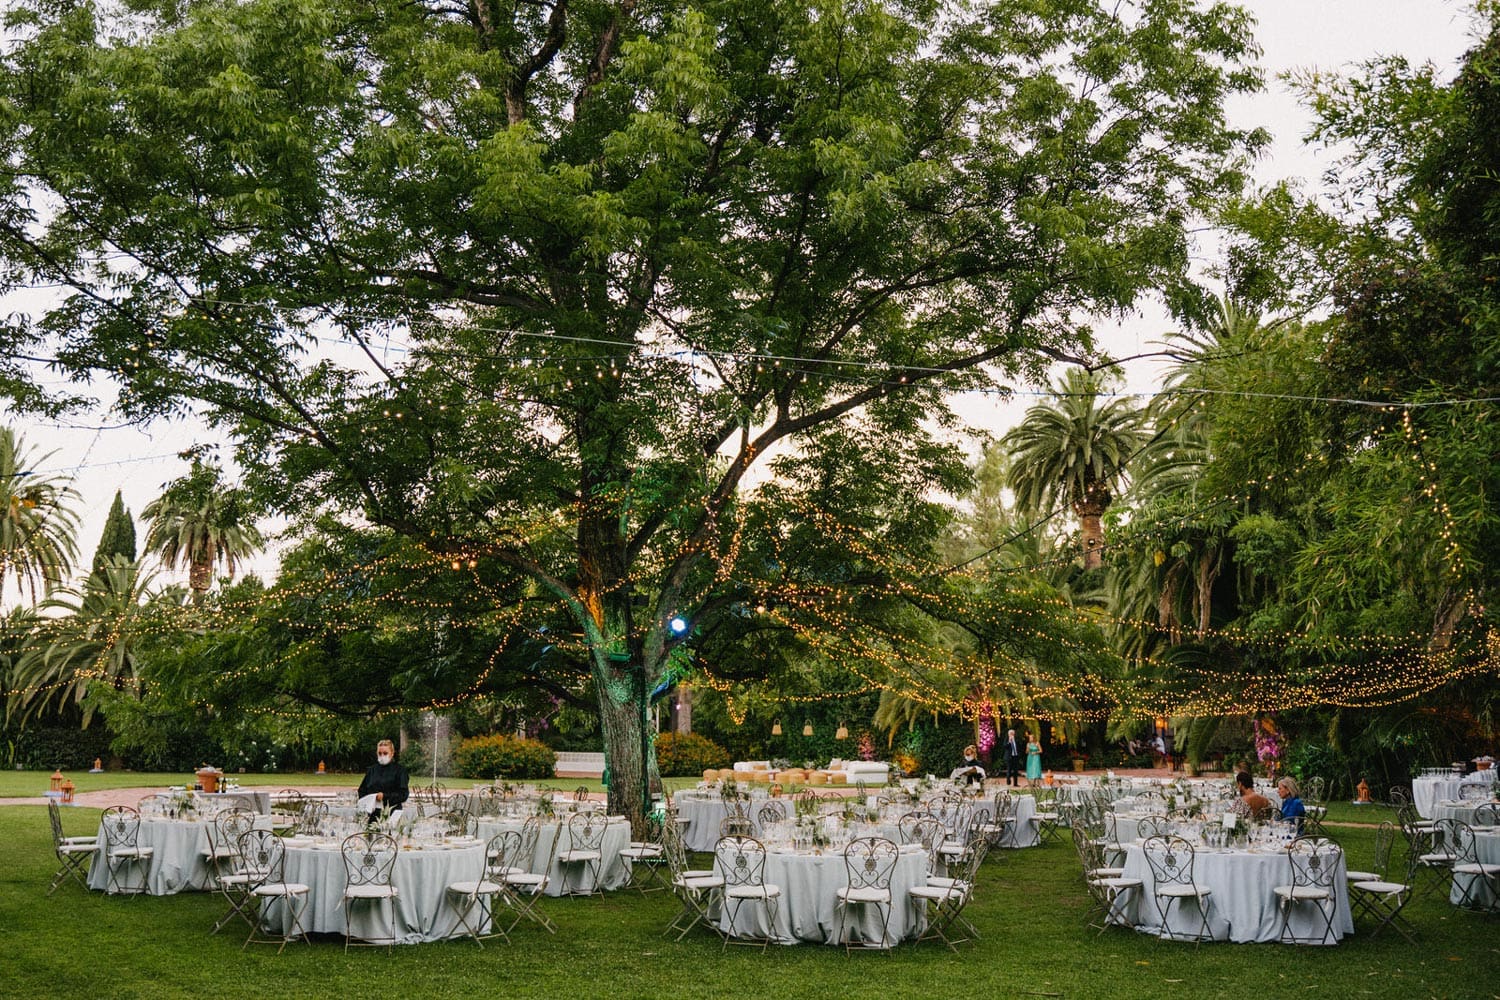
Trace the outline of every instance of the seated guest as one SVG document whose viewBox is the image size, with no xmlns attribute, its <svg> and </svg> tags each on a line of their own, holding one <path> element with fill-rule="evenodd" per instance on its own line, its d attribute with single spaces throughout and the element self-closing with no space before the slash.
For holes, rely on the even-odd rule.
<svg viewBox="0 0 1500 1000">
<path fill-rule="evenodd" d="M 1253 777 L 1246 771 L 1240 771 L 1235 778 L 1240 797 L 1231 807 L 1231 813 L 1255 819 L 1261 819 L 1273 808 L 1269 799 L 1255 791 Z"/>
<path fill-rule="evenodd" d="M 370 767 L 360 784 L 358 794 L 361 798 L 374 794 L 378 808 L 371 813 L 372 820 L 381 809 L 393 811 L 402 807 L 409 795 L 409 776 L 407 770 L 395 760 L 395 745 L 389 740 L 381 740 L 377 745 L 377 762 Z"/>
<path fill-rule="evenodd" d="M 1299 835 L 1302 831 L 1306 809 L 1300 797 L 1300 788 L 1295 779 L 1288 776 L 1280 779 L 1276 785 L 1281 798 L 1280 817 L 1283 821 L 1293 822 Z"/>
<path fill-rule="evenodd" d="M 956 780 L 961 780 L 971 785 L 982 785 L 986 777 L 986 772 L 978 758 L 977 746 L 971 745 L 964 749 L 964 757 L 960 766 L 954 771 L 950 777 Z"/>
</svg>

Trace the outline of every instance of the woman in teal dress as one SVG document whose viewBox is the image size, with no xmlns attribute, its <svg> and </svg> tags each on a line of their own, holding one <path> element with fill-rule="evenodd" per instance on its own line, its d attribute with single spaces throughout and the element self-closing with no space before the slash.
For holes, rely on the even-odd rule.
<svg viewBox="0 0 1500 1000">
<path fill-rule="evenodd" d="M 1042 748 L 1036 736 L 1030 736 L 1026 748 L 1026 775 L 1029 784 L 1040 781 L 1043 775 L 1041 761 Z"/>
</svg>

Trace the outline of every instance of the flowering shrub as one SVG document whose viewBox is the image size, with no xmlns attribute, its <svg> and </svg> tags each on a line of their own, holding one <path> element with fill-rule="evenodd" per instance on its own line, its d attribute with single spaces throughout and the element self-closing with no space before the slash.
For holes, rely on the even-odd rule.
<svg viewBox="0 0 1500 1000">
<path fill-rule="evenodd" d="M 499 734 L 464 739 L 453 750 L 453 762 L 459 776 L 478 779 L 499 777 L 512 778 L 552 778 L 557 755 L 552 749 L 539 741 Z"/>
<path fill-rule="evenodd" d="M 1277 761 L 1281 755 L 1282 747 L 1280 737 L 1273 719 L 1267 717 L 1259 722 L 1256 728 L 1254 740 L 1257 760 L 1264 763 Z"/>
<path fill-rule="evenodd" d="M 857 742 L 857 756 L 864 761 L 871 761 L 875 760 L 876 749 L 872 734 L 868 731 L 862 731 L 859 736 Z"/>
<path fill-rule="evenodd" d="M 655 743 L 659 773 L 664 777 L 677 776 L 698 776 L 703 770 L 729 767 L 731 763 L 729 752 L 708 738 L 695 733 L 664 733 L 657 736 Z"/>
<path fill-rule="evenodd" d="M 909 775 L 917 772 L 919 765 L 919 760 L 908 751 L 902 750 L 896 752 L 892 757 L 892 764 L 903 774 Z"/>
</svg>

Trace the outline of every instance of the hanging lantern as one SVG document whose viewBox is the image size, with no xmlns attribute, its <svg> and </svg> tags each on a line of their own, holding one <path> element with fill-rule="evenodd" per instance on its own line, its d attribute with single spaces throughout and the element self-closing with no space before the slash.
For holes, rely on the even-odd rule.
<svg viewBox="0 0 1500 1000">
<path fill-rule="evenodd" d="M 778 720 L 773 723 L 771 731 L 772 736 L 781 736 L 783 732 L 781 724 Z"/>
<path fill-rule="evenodd" d="M 846 740 L 849 736 L 848 727 L 841 722 L 836 731 L 835 736 L 835 740 Z"/>
<path fill-rule="evenodd" d="M 813 727 L 810 719 L 806 720 L 801 734 L 805 737 L 809 737 L 813 735 Z"/>
</svg>

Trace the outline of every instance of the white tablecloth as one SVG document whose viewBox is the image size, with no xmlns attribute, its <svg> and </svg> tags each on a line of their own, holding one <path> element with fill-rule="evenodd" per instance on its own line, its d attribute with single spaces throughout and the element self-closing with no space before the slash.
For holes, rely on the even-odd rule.
<svg viewBox="0 0 1500 1000">
<path fill-rule="evenodd" d="M 127 891 L 138 891 L 144 882 L 145 891 L 152 895 L 168 895 L 183 891 L 204 890 L 212 887 L 212 874 L 207 857 L 211 821 L 156 818 L 141 818 L 136 845 L 154 849 L 149 865 L 133 862 L 119 868 L 116 882 Z M 104 891 L 109 885 L 109 874 L 102 847 L 107 842 L 102 821 L 97 835 L 102 850 L 90 867 L 89 888 Z"/>
<path fill-rule="evenodd" d="M 1419 815 L 1425 819 L 1435 819 L 1434 808 L 1437 802 L 1457 799 L 1462 782 L 1460 776 L 1426 776 L 1414 778 L 1412 787 L 1413 803 Z"/>
<path fill-rule="evenodd" d="M 1037 810 L 1035 800 L 1029 795 L 1012 795 L 1012 800 L 1014 822 L 1009 825 L 999 844 L 1002 848 L 1024 848 L 1038 846 L 1040 842 L 1040 826 L 1035 814 Z M 993 809 L 993 798 L 986 802 L 981 802 Z"/>
<path fill-rule="evenodd" d="M 767 856 L 764 882 L 780 886 L 781 896 L 773 937 L 783 945 L 801 942 L 834 943 L 838 920 L 835 891 L 849 883 L 843 856 L 838 848 L 820 855 L 772 849 Z M 908 890 L 927 881 L 927 856 L 917 847 L 904 847 L 896 862 L 890 887 L 892 899 L 888 937 L 893 942 L 918 935 L 925 926 L 925 911 L 912 905 Z M 846 936 L 854 940 L 879 941 L 882 926 L 873 906 L 854 906 L 845 917 Z M 734 926 L 741 935 L 766 936 L 764 910 L 755 899 L 741 904 Z M 718 914 L 719 927 L 728 931 L 729 919 L 727 907 Z"/>
<path fill-rule="evenodd" d="M 1448 818 L 1455 819 L 1472 826 L 1475 824 L 1475 810 L 1481 805 L 1487 803 L 1479 801 L 1440 801 L 1433 804 L 1432 811 L 1434 820 Z"/>
<path fill-rule="evenodd" d="M 545 893 L 550 896 L 560 896 L 564 889 L 563 871 L 557 855 L 574 847 L 565 816 L 558 821 L 542 823 L 529 870 L 535 874 L 548 873 L 549 879 Z M 610 817 L 602 842 L 599 876 L 600 889 L 609 890 L 620 888 L 629 880 L 630 870 L 619 853 L 630 844 L 630 826 L 623 817 Z M 518 818 L 479 818 L 477 824 L 479 837 L 486 842 L 497 834 L 505 832 L 521 832 L 525 821 Z M 568 891 L 590 891 L 594 886 L 583 866 L 573 866 L 567 881 Z M 555 834 L 557 838 L 555 849 L 552 842 Z"/>
<path fill-rule="evenodd" d="M 1212 938 L 1237 942 L 1276 942 L 1280 937 L 1282 913 L 1272 887 L 1291 883 L 1290 861 L 1284 851 L 1251 852 L 1198 849 L 1194 865 L 1194 882 L 1211 890 L 1208 921 Z M 1144 889 L 1129 895 L 1122 908 L 1123 916 L 1144 933 L 1161 934 L 1161 921 L 1153 898 L 1154 880 L 1140 844 L 1126 844 L 1125 877 L 1142 879 Z M 1333 882 L 1336 894 L 1333 938 L 1323 942 L 1330 945 L 1354 930 L 1348 898 L 1345 860 L 1340 856 Z M 1288 935 L 1307 939 L 1323 930 L 1323 917 L 1316 913 L 1314 904 L 1301 904 L 1294 910 Z M 1170 916 L 1173 933 L 1189 937 L 1201 931 L 1195 903 L 1172 902 Z"/>
<path fill-rule="evenodd" d="M 1495 905 L 1495 897 L 1488 883 L 1482 881 L 1475 876 L 1467 876 L 1455 873 L 1449 899 L 1456 905 L 1463 900 L 1463 891 L 1460 886 L 1466 883 L 1469 887 L 1469 905 L 1475 907 L 1489 907 Z M 1500 829 L 1492 828 L 1481 828 L 1474 831 L 1477 858 L 1479 862 L 1487 864 L 1500 864 Z"/>
<path fill-rule="evenodd" d="M 728 813 L 728 808 L 722 797 L 688 797 L 680 795 L 675 800 L 679 817 L 686 821 L 682 828 L 684 846 L 690 851 L 703 852 L 712 851 L 720 836 L 721 823 Z M 787 809 L 791 812 L 792 802 L 786 801 Z M 751 809 L 751 818 L 754 823 L 754 809 Z"/>
<path fill-rule="evenodd" d="M 383 901 L 360 900 L 351 911 L 354 937 L 369 940 L 395 939 L 396 943 L 409 944 L 440 940 L 462 933 L 447 885 L 454 882 L 478 879 L 485 863 L 484 843 L 470 838 L 445 848 L 418 847 L 398 853 L 391 879 L 399 894 L 393 906 Z M 346 927 L 342 899 L 347 882 L 343 860 L 336 841 L 315 842 L 309 838 L 288 838 L 285 860 L 285 880 L 310 886 L 306 909 L 301 916 L 301 928 L 307 932 L 344 934 Z M 268 921 L 279 921 L 284 930 L 289 927 L 290 916 L 284 905 L 268 909 Z M 477 910 L 469 922 L 477 923 Z M 394 929 L 389 921 L 394 911 Z"/>
</svg>

